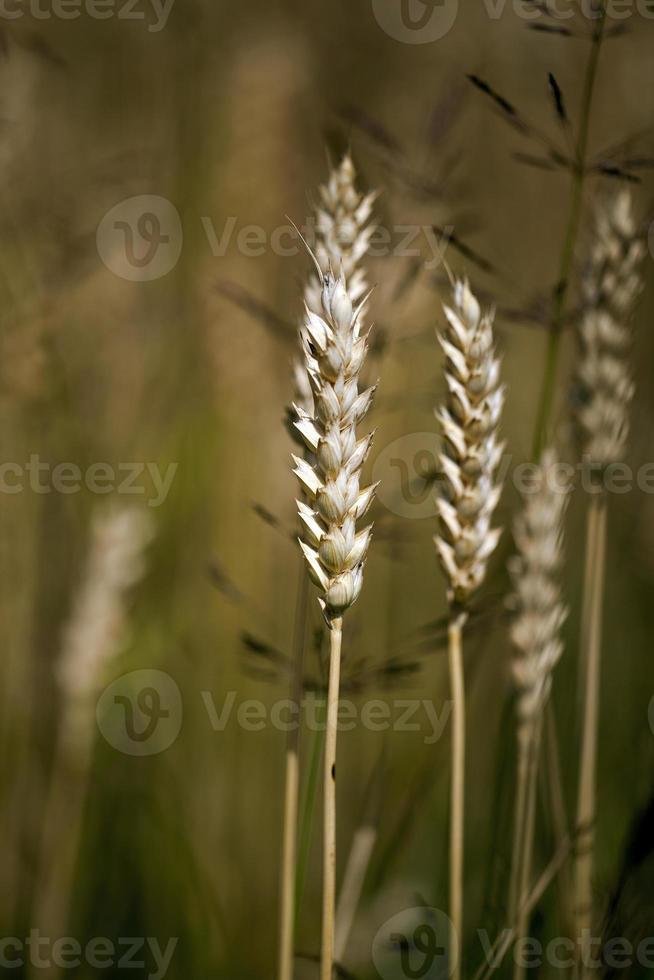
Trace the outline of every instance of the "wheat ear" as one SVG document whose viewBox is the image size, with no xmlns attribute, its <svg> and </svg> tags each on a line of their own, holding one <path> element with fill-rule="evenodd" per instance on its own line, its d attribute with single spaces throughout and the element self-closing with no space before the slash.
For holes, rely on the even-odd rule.
<svg viewBox="0 0 654 980">
<path fill-rule="evenodd" d="M 367 251 L 372 230 L 369 223 L 375 194 L 365 196 L 356 189 L 356 173 L 350 156 L 346 155 L 338 167 L 332 170 L 327 183 L 319 188 L 321 203 L 316 210 L 316 256 L 319 268 L 309 277 L 304 296 L 306 308 L 317 316 L 322 314 L 322 278 L 332 269 L 341 270 L 346 279 L 348 292 L 354 303 L 363 298 L 369 289 L 360 261 Z M 299 806 L 299 731 L 292 731 L 287 739 L 283 842 L 281 879 L 281 905 L 279 959 L 279 980 L 292 980 L 294 926 L 296 914 L 296 882 L 297 826 Z M 304 329 L 299 331 L 304 356 L 295 360 L 293 368 L 295 398 L 290 414 L 293 420 L 298 410 L 310 418 L 314 412 L 314 398 L 309 375 L 313 354 L 307 344 Z M 299 585 L 294 648 L 294 675 L 292 683 L 292 699 L 297 704 L 302 694 L 302 670 L 306 612 L 307 578 L 303 575 Z M 304 446 L 304 438 L 293 424 L 292 431 L 299 442 Z M 310 465 L 312 453 L 305 448 L 304 458 Z"/>
<path fill-rule="evenodd" d="M 517 726 L 518 760 L 514 844 L 509 901 L 510 922 L 516 922 L 516 936 L 519 941 L 527 933 L 526 901 L 530 892 L 538 766 L 544 710 L 550 694 L 553 671 L 561 656 L 563 648 L 560 632 L 567 613 L 562 601 L 558 578 L 562 561 L 563 520 L 569 490 L 554 483 L 556 457 L 553 450 L 546 450 L 536 472 L 533 483 L 524 497 L 523 509 L 514 522 L 514 538 L 517 554 L 509 565 L 514 591 L 511 602 L 515 614 L 511 629 L 511 637 L 516 652 L 512 665 L 512 674 L 517 694 Z M 517 980 L 524 975 L 523 965 L 516 963 L 514 975 Z"/>
<path fill-rule="evenodd" d="M 629 408 L 634 392 L 629 361 L 632 314 L 642 283 L 639 267 L 644 253 L 643 243 L 638 239 L 629 190 L 624 190 L 597 210 L 590 259 L 583 284 L 585 305 L 580 325 L 581 347 L 578 376 L 581 398 L 578 419 L 583 454 L 596 475 L 625 454 L 629 430 Z M 575 915 L 576 937 L 589 936 L 593 923 L 593 900 L 592 887 L 596 790 L 597 743 L 599 717 L 602 613 L 605 567 L 607 507 L 603 486 L 597 485 L 590 499 L 587 514 L 586 556 L 581 634 L 583 712 L 576 827 L 575 870 Z M 579 947 L 583 962 L 587 962 L 587 949 Z"/>
<path fill-rule="evenodd" d="M 436 414 L 444 437 L 444 449 L 439 458 L 443 481 L 437 501 L 440 529 L 435 538 L 436 549 L 448 582 L 448 599 L 450 606 L 449 644 L 449 664 L 453 704 L 452 779 L 450 810 L 450 916 L 452 923 L 450 951 L 454 959 L 453 980 L 459 980 L 461 973 L 461 938 L 463 934 L 464 798 L 465 786 L 465 689 L 463 663 L 462 633 L 467 617 L 467 601 L 484 580 L 488 561 L 498 542 L 501 531 L 490 526 L 501 492 L 495 476 L 503 449 L 497 434 L 504 398 L 504 388 L 499 384 L 500 363 L 494 352 L 492 312 L 483 313 L 466 280 L 455 283 L 452 307 L 444 307 L 447 324 L 439 339 L 445 355 L 446 404 L 438 408 Z"/>
<path fill-rule="evenodd" d="M 62 718 L 56 744 L 43 825 L 43 832 L 34 898 L 34 919 L 45 934 L 55 937 L 64 935 L 68 918 L 94 739 L 96 703 L 111 664 L 124 646 L 126 634 L 126 593 L 143 575 L 145 549 L 153 534 L 149 515 L 137 508 L 120 508 L 98 513 L 93 522 L 91 547 L 87 566 L 63 640 L 62 652 L 56 675 L 62 701 Z"/>
<path fill-rule="evenodd" d="M 357 531 L 356 524 L 365 514 L 374 498 L 375 486 L 360 487 L 361 471 L 371 446 L 372 434 L 357 440 L 357 426 L 368 412 L 374 392 L 372 387 L 359 394 L 358 378 L 367 350 L 367 334 L 361 330 L 361 309 L 365 296 L 355 308 L 344 276 L 320 271 L 322 313 L 318 315 L 307 306 L 302 336 L 305 360 L 315 405 L 312 415 L 298 407 L 296 425 L 311 456 L 308 460 L 294 456 L 296 474 L 308 503 L 298 500 L 298 511 L 306 536 L 300 543 L 311 578 L 322 592 L 319 601 L 330 632 L 330 658 L 324 776 L 324 835 L 323 928 L 321 980 L 332 980 L 334 944 L 336 817 L 336 748 L 343 614 L 359 597 L 372 526 Z"/>
</svg>

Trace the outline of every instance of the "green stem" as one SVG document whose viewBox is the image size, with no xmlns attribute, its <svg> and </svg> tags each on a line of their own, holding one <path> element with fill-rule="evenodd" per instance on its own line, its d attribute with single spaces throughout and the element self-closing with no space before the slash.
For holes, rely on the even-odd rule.
<svg viewBox="0 0 654 980">
<path fill-rule="evenodd" d="M 580 129 L 577 143 L 570 197 L 570 211 L 564 239 L 546 357 L 546 362 L 534 436 L 532 455 L 534 459 L 539 459 L 546 440 L 554 395 L 557 365 L 567 297 L 581 219 L 584 187 L 587 174 L 587 157 L 592 105 L 600 53 L 605 31 L 607 0 L 603 0 L 593 35 L 591 51 L 587 68 L 580 111 Z"/>
<path fill-rule="evenodd" d="M 317 724 L 312 743 L 306 784 L 302 802 L 298 849 L 297 871 L 295 892 L 296 896 L 295 909 L 295 917 L 296 927 L 302 905 L 311 844 L 313 822 L 318 791 L 319 779 L 324 742 L 324 726 L 321 719 L 324 714 L 324 701 L 321 712 L 316 712 Z"/>
</svg>

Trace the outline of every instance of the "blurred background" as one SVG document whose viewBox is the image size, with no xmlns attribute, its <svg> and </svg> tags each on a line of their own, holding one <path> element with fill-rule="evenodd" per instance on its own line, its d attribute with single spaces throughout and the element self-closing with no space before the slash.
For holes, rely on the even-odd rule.
<svg viewBox="0 0 654 980">
<path fill-rule="evenodd" d="M 62 934 L 85 944 L 94 937 L 177 939 L 165 976 L 257 979 L 275 974 L 285 733 L 269 719 L 272 706 L 286 696 L 300 567 L 286 412 L 303 280 L 311 267 L 288 222 L 305 225 L 330 166 L 350 148 L 363 188 L 380 188 L 376 219 L 389 235 L 369 264 L 375 337 L 368 373 L 381 381 L 371 422 L 377 429 L 370 474 L 384 481 L 375 510 L 376 531 L 360 600 L 346 622 L 344 694 L 358 706 L 382 698 L 397 719 L 400 699 L 427 699 L 440 717 L 449 696 L 443 642 L 444 586 L 431 543 L 436 524 L 429 483 L 437 447 L 433 406 L 442 395 L 441 357 L 433 336 L 448 289 L 441 256 L 498 309 L 498 338 L 509 395 L 503 425 L 512 467 L 530 456 L 547 339 L 548 307 L 556 285 L 569 205 L 570 174 L 562 167 L 533 165 L 543 146 L 465 77 L 479 76 L 566 153 L 577 132 L 592 21 L 535 20 L 537 3 L 400 4 L 400 0 L 272 0 L 235 5 L 197 0 L 81 5 L 9 0 L 0 14 L 0 388 L 3 482 L 0 498 L 0 611 L 3 631 L 0 934 L 23 942 L 37 924 L 44 833 L 57 854 L 76 842 Z M 636 932 L 654 924 L 654 856 L 626 852 L 629 835 L 654 792 L 653 623 L 654 508 L 651 494 L 636 487 L 611 495 L 600 753 L 597 888 L 603 905 L 615 897 Z M 418 730 L 382 732 L 360 724 L 340 735 L 339 874 L 361 821 L 373 822 L 376 843 L 343 965 L 353 977 L 377 977 L 370 949 L 384 922 L 411 906 L 447 907 L 448 732 L 437 739 L 423 710 Z M 86 574 L 94 515 L 109 502 L 142 506 L 154 524 L 142 576 L 128 594 L 128 627 L 102 677 L 134 692 L 133 671 L 180 694 L 160 742 L 143 754 L 100 714 L 83 776 L 56 761 L 65 698 L 57 673 L 71 616 Z M 472 975 L 484 956 L 475 931 L 502 929 L 502 898 L 510 855 L 514 737 L 502 566 L 511 545 L 508 530 L 472 620 L 466 651 L 469 715 L 466 974 Z M 652 194 L 654 83 L 654 10 L 623 3 L 600 53 L 588 152 L 606 171 L 587 180 L 577 260 L 596 197 L 628 182 L 646 235 Z M 569 509 L 565 580 L 571 612 L 554 690 L 566 812 L 574 811 L 578 725 L 575 685 L 586 500 L 578 490 Z M 652 460 L 654 332 L 652 256 L 648 250 L 635 332 L 636 395 L 628 465 L 635 471 Z M 314 977 L 320 936 L 320 811 L 317 807 L 297 931 L 298 977 Z M 575 345 L 567 330 L 558 367 L 555 413 L 565 456 L 575 456 L 567 432 Z M 312 595 L 306 657 L 309 686 L 320 694 L 324 665 L 319 611 Z M 556 885 L 547 893 L 534 925 L 542 937 L 557 932 Z M 544 868 L 557 844 L 547 813 L 538 826 L 536 866 Z M 570 120 L 556 118 L 547 74 L 554 73 Z M 317 748 L 315 733 L 302 731 L 304 783 Z M 508 528 L 518 500 L 509 478 L 499 517 Z M 77 466 L 80 481 L 52 484 L 56 466 Z M 84 956 L 64 974 L 85 977 L 98 972 Z M 106 466 L 102 492 L 83 476 L 98 463 Z M 253 724 L 236 715 L 248 700 L 256 701 Z M 53 781 L 64 804 L 53 819 Z M 146 948 L 142 976 L 157 974 Z M 104 975 L 124 975 L 111 956 Z"/>
</svg>

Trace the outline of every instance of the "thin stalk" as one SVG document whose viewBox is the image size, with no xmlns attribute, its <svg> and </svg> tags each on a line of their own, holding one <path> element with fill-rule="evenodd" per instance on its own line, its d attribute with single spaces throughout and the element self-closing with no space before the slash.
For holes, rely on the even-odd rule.
<svg viewBox="0 0 654 980">
<path fill-rule="evenodd" d="M 605 32 L 607 0 L 602 0 L 592 39 L 591 49 L 585 77 L 580 110 L 580 120 L 570 195 L 569 216 L 565 231 L 546 356 L 546 362 L 535 428 L 532 455 L 533 459 L 538 460 L 545 444 L 555 389 L 556 373 L 565 308 L 581 219 L 584 186 L 587 174 L 587 158 L 592 106 L 600 54 Z"/>
<path fill-rule="evenodd" d="M 508 906 L 510 920 L 515 922 L 517 914 L 519 895 L 520 869 L 520 860 L 523 848 L 523 843 L 528 792 L 529 758 L 529 750 L 530 744 L 525 732 L 520 731 L 518 737 L 518 755 L 514 821 L 513 828 L 513 843 Z"/>
<path fill-rule="evenodd" d="M 298 810 L 300 775 L 299 753 L 300 731 L 299 725 L 290 727 L 287 737 L 281 878 L 280 901 L 281 908 L 279 956 L 279 980 L 293 980 L 294 940 Z M 308 598 L 308 579 L 302 566 L 298 585 L 293 642 L 293 672 L 290 695 L 292 704 L 300 706 L 303 693 L 303 670 Z"/>
<path fill-rule="evenodd" d="M 32 920 L 40 931 L 54 940 L 66 935 L 72 903 L 75 878 L 83 825 L 84 810 L 88 791 L 92 745 L 83 745 L 78 756 L 72 757 L 58 735 L 43 822 L 43 834 L 40 847 L 38 868 L 33 900 Z M 51 963 L 45 972 L 30 965 L 27 975 L 36 979 L 37 975 L 53 980 L 61 975 L 61 967 Z"/>
<path fill-rule="evenodd" d="M 526 905 L 528 897 L 533 865 L 533 854 L 538 788 L 538 776 L 542 723 L 542 719 L 538 718 L 532 728 L 531 736 L 528 743 L 527 801 L 524 819 L 524 827 L 520 865 L 520 874 L 519 897 L 516 936 L 519 940 L 527 935 L 531 912 Z M 515 980 L 522 980 L 525 973 L 524 960 L 515 963 L 514 974 Z"/>
<path fill-rule="evenodd" d="M 554 835 L 559 846 L 569 839 L 569 821 L 566 808 L 563 790 L 558 737 L 555 717 L 551 702 L 546 707 L 546 776 L 552 815 Z M 562 866 L 559 878 L 559 900 L 565 933 L 569 934 L 572 927 L 571 898 L 573 891 L 572 877 L 570 867 L 567 863 Z"/>
<path fill-rule="evenodd" d="M 304 795 L 302 803 L 300 823 L 296 880 L 295 922 L 296 927 L 302 905 L 311 845 L 313 822 L 318 792 L 321 759 L 323 754 L 325 733 L 322 718 L 322 711 L 316 712 L 317 724 L 312 742 Z M 324 701 L 320 703 L 324 711 Z"/>
<path fill-rule="evenodd" d="M 590 599 L 587 604 L 588 621 L 582 624 L 582 641 L 585 647 L 584 658 L 586 666 L 577 812 L 575 861 L 575 937 L 589 936 L 592 925 L 593 911 L 592 883 L 596 804 L 596 776 L 600 689 L 602 612 L 605 568 L 607 508 L 604 494 L 597 494 L 591 498 L 588 511 L 588 534 L 593 538 L 587 550 L 588 563 L 585 572 L 585 589 L 589 590 Z M 582 956 L 586 950 L 579 948 Z"/>
<path fill-rule="evenodd" d="M 342 961 L 360 900 L 366 875 L 377 838 L 377 826 L 373 823 L 364 823 L 356 830 L 347 864 L 338 902 L 335 932 L 335 959 L 338 964 Z"/>
<path fill-rule="evenodd" d="M 569 856 L 573 843 L 568 839 L 560 847 L 542 873 L 533 889 L 522 905 L 519 913 L 530 915 Z M 514 922 L 505 927 L 485 954 L 485 962 L 481 964 L 472 980 L 487 980 L 501 965 L 504 957 L 513 944 L 516 934 L 516 928 Z"/>
<path fill-rule="evenodd" d="M 336 876 L 336 758 L 342 635 L 342 618 L 335 618 L 332 623 L 330 633 L 330 659 L 324 765 L 323 886 L 321 980 L 332 980 L 334 955 Z"/>
<path fill-rule="evenodd" d="M 451 921 L 450 954 L 455 964 L 451 973 L 452 980 L 460 980 L 462 970 L 461 966 L 463 927 L 464 824 L 465 816 L 465 769 L 466 715 L 462 633 L 467 617 L 467 613 L 453 612 L 448 631 L 449 664 L 452 704 L 452 766 L 451 771 L 449 877 L 449 913 Z"/>
</svg>

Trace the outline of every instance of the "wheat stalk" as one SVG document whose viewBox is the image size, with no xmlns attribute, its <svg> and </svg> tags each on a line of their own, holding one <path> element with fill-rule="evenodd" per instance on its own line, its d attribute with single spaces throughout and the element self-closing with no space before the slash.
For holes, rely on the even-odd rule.
<svg viewBox="0 0 654 980">
<path fill-rule="evenodd" d="M 149 515 L 135 507 L 111 509 L 97 513 L 93 521 L 91 546 L 87 566 L 63 639 L 61 656 L 55 673 L 62 701 L 62 716 L 56 744 L 43 823 L 43 833 L 34 896 L 34 919 L 45 934 L 57 938 L 64 934 L 68 917 L 95 731 L 95 707 L 110 665 L 123 648 L 126 636 L 126 593 L 140 579 L 144 570 L 144 552 L 153 534 Z"/>
<path fill-rule="evenodd" d="M 492 312 L 483 313 L 466 280 L 454 285 L 453 305 L 444 309 L 448 325 L 438 338 L 445 354 L 445 379 L 448 392 L 447 402 L 435 412 L 444 436 L 444 449 L 439 458 L 443 481 L 437 501 L 440 529 L 435 538 L 437 552 L 448 582 L 448 599 L 450 606 L 449 643 L 449 665 L 453 700 L 452 779 L 450 815 L 450 916 L 452 923 L 451 954 L 456 960 L 452 975 L 457 980 L 461 974 L 460 953 L 463 928 L 464 799 L 465 781 L 465 692 L 462 645 L 462 633 L 467 617 L 466 602 L 484 580 L 488 561 L 498 542 L 501 531 L 490 526 L 502 490 L 495 479 L 503 448 L 497 434 L 504 398 L 504 388 L 499 384 L 500 363 L 494 352 Z"/>
<path fill-rule="evenodd" d="M 640 263 L 644 253 L 644 245 L 637 237 L 630 192 L 625 189 L 598 208 L 588 266 L 583 284 L 585 306 L 580 325 L 581 348 L 578 375 L 582 402 L 577 415 L 583 456 L 589 462 L 595 478 L 608 466 L 624 457 L 629 429 L 629 409 L 634 392 L 629 362 L 632 312 L 641 287 Z M 576 826 L 575 871 L 575 929 L 577 937 L 589 936 L 593 921 L 593 898 L 592 887 L 596 790 L 597 744 L 599 718 L 602 611 L 605 569 L 607 507 L 601 479 L 590 499 L 587 515 L 586 548 L 581 636 L 583 711 Z M 588 947 L 582 943 L 580 950 L 583 964 L 587 962 Z"/>
<path fill-rule="evenodd" d="M 320 284 L 322 313 L 315 313 L 308 304 L 301 334 L 305 362 L 315 404 L 312 414 L 296 405 L 296 426 L 311 456 L 304 459 L 294 456 L 295 470 L 307 502 L 298 500 L 298 511 L 306 539 L 299 541 L 312 579 L 321 591 L 319 601 L 330 632 L 330 657 L 324 773 L 324 834 L 323 931 L 321 969 L 322 980 L 332 980 L 334 937 L 336 818 L 336 748 L 343 614 L 356 600 L 361 590 L 364 566 L 373 527 L 357 531 L 356 525 L 372 502 L 376 486 L 360 487 L 361 471 L 371 446 L 372 434 L 358 440 L 356 429 L 369 410 L 375 387 L 359 392 L 359 374 L 368 348 L 367 335 L 361 328 L 361 314 L 367 295 L 354 304 L 343 273 L 323 272 L 316 259 L 316 270 Z"/>
<path fill-rule="evenodd" d="M 518 553 L 509 565 L 514 591 L 511 601 L 515 614 L 510 633 L 516 652 L 512 665 L 512 674 L 517 694 L 517 723 L 518 763 L 514 843 L 509 900 L 509 918 L 517 922 L 516 933 L 518 940 L 526 934 L 528 922 L 524 908 L 530 885 L 540 741 L 544 712 L 551 689 L 553 671 L 561 656 L 563 649 L 560 631 L 567 614 L 562 601 L 558 577 L 562 560 L 563 519 L 567 500 L 567 488 L 555 484 L 553 478 L 557 460 L 552 449 L 545 452 L 534 476 L 533 484 L 525 495 L 523 509 L 514 522 L 514 539 Z M 524 968 L 516 963 L 515 980 L 524 975 Z"/>
<path fill-rule="evenodd" d="M 354 303 L 362 299 L 369 289 L 360 260 L 368 249 L 372 228 L 369 224 L 375 194 L 363 196 L 356 188 L 356 173 L 350 156 L 346 155 L 337 168 L 333 169 L 326 184 L 320 187 L 321 204 L 316 209 L 316 257 L 319 268 L 310 275 L 304 295 L 306 309 L 319 317 L 323 314 L 322 295 L 324 276 L 330 274 L 330 269 L 340 270 L 347 282 L 348 293 Z M 284 816 L 284 840 L 282 853 L 279 964 L 279 980 L 293 980 L 293 942 L 296 902 L 297 825 L 299 805 L 299 732 L 290 732 L 287 740 Z M 314 411 L 314 398 L 310 376 L 313 366 L 313 354 L 305 331 L 302 326 L 299 333 L 304 356 L 293 363 L 294 401 L 290 414 L 292 420 L 298 411 L 306 418 L 312 418 Z M 298 609 L 302 611 L 302 624 L 296 623 L 296 635 L 292 699 L 297 703 L 301 695 L 307 581 L 304 575 L 299 586 Z M 309 465 L 315 463 L 312 451 L 306 447 L 303 460 Z M 291 430 L 297 440 L 304 446 L 304 437 L 293 423 Z M 301 506 L 308 507 L 310 501 L 305 499 Z"/>
</svg>

